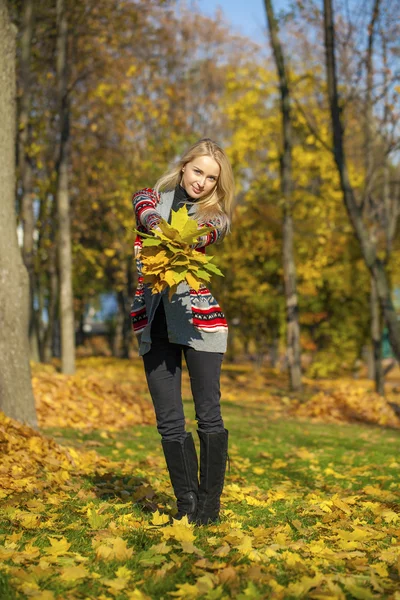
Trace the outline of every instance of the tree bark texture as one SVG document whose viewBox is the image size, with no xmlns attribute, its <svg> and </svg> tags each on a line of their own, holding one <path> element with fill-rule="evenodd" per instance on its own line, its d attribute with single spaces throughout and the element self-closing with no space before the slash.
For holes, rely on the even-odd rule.
<svg viewBox="0 0 400 600">
<path fill-rule="evenodd" d="M 0 0 L 0 178 L 1 199 L 0 206 L 0 382 L 0 409 L 9 416 L 33 426 L 37 425 L 35 406 L 31 383 L 28 336 L 29 278 L 17 243 L 15 204 L 15 144 L 16 116 L 15 97 L 16 93 L 15 78 L 15 32 L 10 20 L 6 0 Z"/>
<path fill-rule="evenodd" d="M 328 91 L 332 123 L 335 160 L 339 174 L 344 201 L 349 217 L 359 242 L 365 263 L 375 281 L 379 300 L 388 329 L 390 342 L 397 359 L 400 360 L 400 325 L 392 302 L 390 286 L 383 261 L 377 255 L 375 246 L 370 240 L 368 231 L 364 225 L 361 210 L 357 204 L 352 186 L 349 179 L 343 144 L 343 134 L 338 96 L 335 57 L 335 43 L 332 4 L 331 0 L 324 0 L 324 24 Z"/>
<path fill-rule="evenodd" d="M 125 309 L 125 304 L 124 293 L 121 291 L 117 291 L 117 302 L 118 308 L 116 316 L 115 328 L 113 333 L 112 344 L 112 354 L 114 357 L 121 358 L 124 331 Z"/>
<path fill-rule="evenodd" d="M 57 0 L 57 89 L 59 113 L 59 151 L 57 163 L 57 189 L 56 194 L 58 221 L 58 258 L 59 266 L 61 345 L 61 368 L 63 373 L 72 375 L 75 371 L 75 332 L 72 283 L 72 256 L 68 174 L 70 139 L 70 128 L 69 124 L 70 112 L 68 88 L 68 27 L 65 0 Z"/>
<path fill-rule="evenodd" d="M 366 78 L 367 82 L 365 102 L 364 128 L 365 142 L 365 173 L 364 206 L 366 210 L 370 205 L 369 199 L 373 187 L 374 171 L 373 148 L 373 132 L 372 128 L 373 116 L 372 94 L 373 82 L 373 52 L 375 27 L 379 14 L 380 4 L 381 0 L 375 0 L 369 25 L 369 31 L 366 58 Z M 378 394 L 384 395 L 384 376 L 382 364 L 382 352 L 381 348 L 382 338 L 382 323 L 380 305 L 375 282 L 372 276 L 369 281 L 371 285 L 370 292 L 370 309 L 373 376 L 375 383 L 375 389 Z M 372 230 L 374 232 L 379 227 L 378 223 L 375 223 Z M 373 233 L 373 243 L 376 244 L 376 233 Z M 369 215 L 370 219 L 374 220 L 374 215 Z"/>
<path fill-rule="evenodd" d="M 384 395 L 384 374 L 382 362 L 382 327 L 381 310 L 375 282 L 371 276 L 370 310 L 371 314 L 371 331 L 372 347 L 373 369 L 373 376 L 375 384 L 375 391 L 382 396 Z"/>
<path fill-rule="evenodd" d="M 33 170 L 32 161 L 29 154 L 29 145 L 31 141 L 30 126 L 31 88 L 31 51 L 34 21 L 34 7 L 33 0 L 24 0 L 22 7 L 20 53 L 20 59 L 19 64 L 21 93 L 19 103 L 19 128 L 18 151 L 18 161 L 20 184 L 22 189 L 21 208 L 21 218 L 23 230 L 23 242 L 22 253 L 24 262 L 28 272 L 30 285 L 30 304 L 29 333 L 31 356 L 33 360 L 39 360 L 38 336 L 38 326 L 34 306 L 35 282 L 34 253 L 34 231 L 33 188 Z"/>
<path fill-rule="evenodd" d="M 365 128 L 364 132 L 365 138 L 365 197 L 367 198 L 371 192 L 373 180 L 374 161 L 373 160 L 373 136 L 372 125 L 373 121 L 372 100 L 373 76 L 373 52 L 375 27 L 379 14 L 381 0 L 375 0 L 369 25 L 368 46 L 366 56 L 366 75 L 367 81 L 365 103 Z"/>
<path fill-rule="evenodd" d="M 56 264 L 56 250 L 54 246 L 49 249 L 48 272 L 48 280 L 49 284 L 48 291 L 48 302 L 47 306 L 48 320 L 46 328 L 44 330 L 41 347 L 41 353 L 42 361 L 46 363 L 50 363 L 53 356 L 53 340 L 59 305 L 59 285 Z"/>
<path fill-rule="evenodd" d="M 296 267 L 294 258 L 293 243 L 292 193 L 293 184 L 292 179 L 292 127 L 290 109 L 290 95 L 283 53 L 279 38 L 278 25 L 274 15 L 271 0 L 265 0 L 265 5 L 270 36 L 279 82 L 281 101 L 283 148 L 281 159 L 281 185 L 283 200 L 283 262 L 287 323 L 287 351 L 290 385 L 293 390 L 301 390 L 301 363 L 299 315 L 296 278 Z"/>
</svg>

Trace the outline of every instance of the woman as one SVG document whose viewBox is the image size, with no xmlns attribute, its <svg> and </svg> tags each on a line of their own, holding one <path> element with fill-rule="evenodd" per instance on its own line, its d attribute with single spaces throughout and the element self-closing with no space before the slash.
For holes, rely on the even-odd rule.
<svg viewBox="0 0 400 600">
<path fill-rule="evenodd" d="M 226 350 L 228 330 L 226 319 L 217 302 L 205 285 L 196 292 L 184 281 L 179 284 L 176 293 L 168 300 L 168 289 L 154 295 L 143 281 L 140 258 L 141 239 L 138 235 L 135 243 L 138 271 L 138 284 L 131 310 L 132 325 L 139 338 L 139 353 L 143 358 L 145 372 L 156 415 L 157 425 L 171 481 L 177 501 L 177 520 L 187 515 L 189 522 L 207 524 L 218 520 L 227 459 L 228 432 L 224 427 L 220 406 L 220 375 L 223 356 Z M 199 224 L 214 227 L 209 233 L 200 237 L 192 247 L 203 253 L 207 245 L 221 241 L 230 228 L 234 188 L 232 169 L 223 150 L 211 139 L 203 139 L 192 146 L 171 170 L 158 181 L 154 189 L 147 188 L 135 193 L 132 200 L 139 231 L 148 232 L 156 228 L 162 217 L 170 223 L 171 210 L 177 211 L 184 203 L 191 217 L 197 220 Z M 181 392 L 181 375 L 182 351 L 187 365 L 195 407 L 200 445 L 200 482 L 198 478 L 198 460 L 192 435 L 186 431 Z"/>
</svg>

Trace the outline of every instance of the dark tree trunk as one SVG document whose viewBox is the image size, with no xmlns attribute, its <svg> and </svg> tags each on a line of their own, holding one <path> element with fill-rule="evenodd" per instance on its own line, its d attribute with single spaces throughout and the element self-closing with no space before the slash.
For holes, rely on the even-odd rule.
<svg viewBox="0 0 400 600">
<path fill-rule="evenodd" d="M 117 296 L 117 305 L 118 307 L 115 326 L 113 334 L 111 347 L 113 356 L 120 358 L 122 353 L 123 337 L 124 322 L 124 318 L 125 300 L 123 291 L 118 291 Z"/>
<path fill-rule="evenodd" d="M 21 218 L 23 230 L 23 237 L 22 256 L 29 275 L 30 289 L 30 305 L 29 334 L 31 357 L 35 360 L 39 360 L 38 335 L 38 325 L 34 305 L 35 281 L 34 252 L 34 232 L 33 189 L 33 171 L 32 162 L 29 152 L 29 145 L 31 141 L 30 120 L 31 94 L 31 51 L 34 21 L 34 5 L 33 0 L 24 0 L 22 8 L 19 71 L 19 76 L 21 92 L 19 106 L 19 127 L 18 150 L 18 160 L 20 183 L 22 191 L 21 204 Z"/>
<path fill-rule="evenodd" d="M 129 299 L 133 297 L 134 289 L 134 279 L 132 266 L 133 262 L 133 257 L 128 257 L 127 262 L 127 288 L 125 297 L 124 314 L 123 341 L 121 358 L 129 359 L 132 340 L 132 329 L 130 316 L 129 312 L 130 304 Z"/>
<path fill-rule="evenodd" d="M 372 375 L 375 382 L 375 389 L 378 394 L 384 395 L 384 374 L 382 362 L 382 327 L 381 310 L 377 293 L 376 286 L 374 279 L 371 277 L 370 309 L 371 315 L 371 328 L 372 350 Z"/>
<path fill-rule="evenodd" d="M 293 243 L 292 192 L 293 185 L 292 178 L 292 128 L 290 110 L 290 95 L 283 53 L 279 38 L 278 25 L 274 15 L 271 0 L 265 0 L 265 5 L 271 42 L 278 76 L 281 99 L 282 129 L 283 137 L 283 150 L 281 158 L 281 185 L 283 200 L 283 262 L 287 323 L 287 356 L 291 390 L 298 390 L 302 388 L 301 377 L 300 339 L 299 316 L 296 279 L 296 267 L 294 258 Z"/>
<path fill-rule="evenodd" d="M 61 352 L 61 369 L 63 373 L 70 374 L 75 373 L 75 335 L 72 278 L 72 260 L 69 191 L 68 173 L 70 140 L 70 106 L 68 90 L 68 30 L 65 0 L 57 0 L 57 88 L 60 131 L 59 152 L 56 169 L 57 175 L 57 189 L 56 193 L 58 220 L 58 248 L 60 300 Z"/>
<path fill-rule="evenodd" d="M 364 121 L 365 143 L 365 174 L 364 207 L 370 207 L 369 198 L 373 187 L 374 171 L 373 148 L 373 131 L 372 127 L 373 121 L 372 91 L 373 83 L 373 51 L 375 27 L 378 17 L 380 4 L 381 0 L 375 0 L 369 27 L 368 43 L 366 59 L 367 83 L 365 102 L 365 117 Z M 382 365 L 382 353 L 381 349 L 382 327 L 381 311 L 375 282 L 371 276 L 370 303 L 371 331 L 372 353 L 372 366 L 373 378 L 375 382 L 375 389 L 378 394 L 384 395 L 384 375 Z M 378 226 L 377 223 L 374 228 L 376 230 Z M 374 220 L 374 214 L 370 217 Z"/>
<path fill-rule="evenodd" d="M 339 174 L 344 201 L 351 222 L 359 242 L 365 263 L 375 281 L 379 300 L 388 329 L 390 342 L 397 359 L 400 360 L 400 325 L 392 301 L 390 287 L 384 263 L 378 256 L 374 245 L 370 240 L 368 231 L 364 225 L 361 210 L 356 201 L 354 193 L 349 179 L 343 145 L 343 135 L 337 88 L 337 83 L 335 57 L 335 44 L 333 18 L 332 4 L 331 0 L 324 0 L 324 22 L 326 57 L 328 90 L 333 134 L 335 160 Z"/>
<path fill-rule="evenodd" d="M 43 362 L 47 363 L 51 362 L 53 355 L 55 323 L 56 323 L 59 310 L 59 286 L 57 270 L 56 255 L 56 248 L 54 243 L 49 250 L 48 265 L 48 280 L 49 284 L 48 295 L 48 302 L 47 306 L 48 322 L 44 334 L 42 348 L 43 353 L 42 358 Z"/>
<path fill-rule="evenodd" d="M 15 142 L 16 122 L 15 99 L 16 90 L 15 79 L 15 32 L 10 20 L 6 0 L 0 0 L 0 178 L 1 199 L 0 206 L 0 386 L 0 409 L 11 417 L 28 423 L 33 426 L 37 425 L 35 406 L 30 377 L 28 331 L 29 309 L 29 278 L 23 262 L 17 240 L 16 229 L 15 198 Z"/>
</svg>

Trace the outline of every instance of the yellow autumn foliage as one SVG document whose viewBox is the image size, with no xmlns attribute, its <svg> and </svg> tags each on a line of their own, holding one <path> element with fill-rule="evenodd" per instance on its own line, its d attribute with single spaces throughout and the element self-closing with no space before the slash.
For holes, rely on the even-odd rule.
<svg viewBox="0 0 400 600">
<path fill-rule="evenodd" d="M 324 422 L 341 423 L 361 422 L 396 428 L 400 428 L 400 418 L 387 398 L 381 396 L 367 389 L 362 385 L 352 381 L 339 381 L 319 382 L 319 387 L 326 388 L 321 390 L 304 403 L 295 405 L 290 411 L 293 416 Z"/>
<path fill-rule="evenodd" d="M 69 482 L 72 474 L 88 474 L 96 470 L 106 470 L 108 460 L 100 456 L 93 451 L 79 452 L 72 448 L 62 447 L 50 438 L 29 427 L 7 417 L 4 413 L 0 411 L 0 477 L 1 481 L 0 498 L 6 498 L 9 494 L 26 492 L 37 493 L 54 485 L 62 486 Z M 22 525 L 28 528 L 36 527 L 39 523 L 34 515 L 29 514 L 19 519 Z"/>
<path fill-rule="evenodd" d="M 32 382 L 40 427 L 72 427 L 76 429 L 88 430 L 98 428 L 116 430 L 134 425 L 155 423 L 154 411 L 148 395 L 146 382 L 139 364 L 126 365 L 121 371 L 116 369 L 116 361 L 103 360 L 97 363 L 98 367 L 91 368 L 91 364 L 97 364 L 90 359 L 85 360 L 75 376 L 59 374 L 54 369 L 34 364 Z"/>
<path fill-rule="evenodd" d="M 193 247 L 198 239 L 213 229 L 205 226 L 199 228 L 197 222 L 189 216 L 186 206 L 182 206 L 178 211 L 171 211 L 171 225 L 163 219 L 153 231 L 153 236 L 135 230 L 143 239 L 140 257 L 144 279 L 144 283 L 149 283 L 153 294 L 159 293 L 168 288 L 170 299 L 177 290 L 179 283 L 186 281 L 191 287 L 197 291 L 202 283 L 210 281 L 212 274 L 223 275 L 221 271 L 211 262 L 213 256 L 207 256 Z"/>
</svg>

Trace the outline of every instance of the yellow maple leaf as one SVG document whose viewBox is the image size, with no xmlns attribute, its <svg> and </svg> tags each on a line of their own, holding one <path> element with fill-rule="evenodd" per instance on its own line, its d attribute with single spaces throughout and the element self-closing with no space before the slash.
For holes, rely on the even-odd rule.
<svg viewBox="0 0 400 600">
<path fill-rule="evenodd" d="M 193 542 L 195 538 L 193 531 L 193 525 L 189 524 L 185 516 L 182 520 L 174 520 L 173 525 L 167 526 L 162 529 L 162 533 L 165 540 L 171 539 L 171 538 L 181 542 Z"/>
<path fill-rule="evenodd" d="M 114 553 L 113 548 L 105 544 L 101 544 L 103 545 L 98 546 L 96 550 L 96 558 L 100 560 L 110 560 L 114 557 Z"/>
<path fill-rule="evenodd" d="M 214 553 L 214 555 L 220 557 L 224 557 L 228 555 L 231 550 L 230 544 L 224 543 L 224 545 L 218 548 L 217 549 Z"/>
<path fill-rule="evenodd" d="M 251 553 L 249 552 L 253 550 L 252 542 L 252 538 L 248 535 L 244 535 L 240 543 L 240 544 L 234 546 L 238 551 L 245 555 Z"/>
<path fill-rule="evenodd" d="M 20 541 L 20 540 L 24 534 L 24 532 L 18 532 L 20 533 L 14 532 L 13 533 L 8 536 L 7 535 L 5 546 L 8 547 L 12 547 L 10 543 L 9 545 L 9 542 L 14 543 Z"/>
<path fill-rule="evenodd" d="M 32 513 L 26 513 L 20 514 L 18 517 L 19 522 L 23 528 L 28 529 L 34 529 L 38 527 L 40 520 L 40 515 L 39 515 Z"/>
<path fill-rule="evenodd" d="M 369 495 L 375 496 L 381 499 L 390 501 L 394 501 L 397 499 L 396 495 L 389 491 L 385 490 L 383 490 L 377 486 L 371 485 L 366 485 L 363 489 L 364 493 L 368 494 Z"/>
<path fill-rule="evenodd" d="M 346 541 L 363 541 L 367 539 L 371 536 L 369 532 L 358 527 L 354 527 L 353 531 L 338 530 L 338 537 Z"/>
<path fill-rule="evenodd" d="M 181 541 L 181 546 L 184 553 L 189 554 L 195 554 L 199 556 L 203 556 L 204 552 L 195 546 L 192 542 L 186 541 Z"/>
<path fill-rule="evenodd" d="M 304 561 L 300 555 L 296 553 L 287 551 L 282 553 L 282 558 L 284 559 L 286 564 L 291 567 L 295 567 L 304 564 Z"/>
<path fill-rule="evenodd" d="M 189 219 L 193 221 L 189 216 L 187 209 L 184 204 L 181 208 L 176 211 L 171 211 L 171 227 L 177 230 L 178 232 L 182 232 L 189 220 Z M 197 224 L 194 222 L 195 226 L 197 231 Z"/>
<path fill-rule="evenodd" d="M 169 516 L 165 514 L 160 514 L 158 510 L 156 510 L 152 518 L 151 523 L 156 526 L 163 525 L 169 522 Z"/>
<path fill-rule="evenodd" d="M 400 517 L 397 513 L 391 510 L 387 509 L 388 510 L 383 510 L 381 514 L 384 520 L 388 523 L 397 523 Z"/>
<path fill-rule="evenodd" d="M 75 581 L 79 579 L 85 578 L 90 576 L 90 572 L 82 565 L 78 565 L 76 566 L 66 567 L 62 569 L 60 578 L 64 581 Z"/>
<path fill-rule="evenodd" d="M 238 577 L 238 573 L 235 568 L 231 565 L 229 565 L 217 573 L 220 582 L 223 584 L 227 582 L 232 581 Z"/>
<path fill-rule="evenodd" d="M 281 459 L 275 459 L 271 465 L 271 468 L 275 470 L 275 469 L 279 469 L 284 468 L 286 467 L 288 463 L 285 461 Z"/>
<path fill-rule="evenodd" d="M 261 600 L 262 596 L 260 591 L 251 580 L 247 585 L 248 586 L 244 589 L 243 593 L 237 595 L 238 600 Z"/>
<path fill-rule="evenodd" d="M 332 501 L 334 505 L 347 514 L 351 514 L 351 509 L 347 503 L 347 502 L 339 498 L 340 497 L 336 494 L 332 497 Z"/>
<path fill-rule="evenodd" d="M 287 588 L 287 594 L 299 598 L 303 596 L 308 593 L 311 589 L 316 588 L 321 585 L 324 580 L 324 576 L 319 574 L 313 577 L 304 576 L 297 582 L 291 583 Z"/>
<path fill-rule="evenodd" d="M 187 282 L 194 290 L 198 291 L 200 286 L 201 281 L 200 283 L 190 272 L 187 272 L 185 276 Z"/>
<path fill-rule="evenodd" d="M 173 592 L 169 592 L 169 596 L 170 595 L 177 598 L 183 598 L 187 600 L 194 600 L 200 596 L 201 592 L 197 586 L 189 583 L 185 583 L 177 586 L 177 590 Z"/>
<path fill-rule="evenodd" d="M 110 515 L 106 514 L 101 514 L 100 511 L 101 509 L 97 510 L 94 508 L 87 508 L 87 516 L 90 527 L 95 530 L 98 529 L 103 529 L 107 523 L 110 519 Z"/>
<path fill-rule="evenodd" d="M 119 592 L 125 589 L 129 583 L 129 578 L 123 577 L 118 577 L 114 579 L 102 579 L 101 582 L 102 583 L 112 590 L 116 591 L 114 592 Z"/>
<path fill-rule="evenodd" d="M 388 571 L 387 566 L 385 563 L 381 562 L 382 563 L 376 563 L 371 565 L 371 567 L 379 576 L 384 577 L 388 577 L 389 575 Z"/>
<path fill-rule="evenodd" d="M 132 571 L 128 568 L 126 566 L 122 566 L 118 568 L 116 572 L 117 577 L 125 578 L 130 579 L 133 575 Z"/>
<path fill-rule="evenodd" d="M 33 540 L 27 544 L 26 545 L 23 551 L 24 552 L 20 552 L 19 556 L 24 559 L 32 560 L 40 555 L 40 549 L 36 546 L 33 545 Z"/>
<path fill-rule="evenodd" d="M 245 496 L 245 500 L 248 505 L 253 506 L 264 506 L 264 507 L 268 506 L 268 503 L 266 501 L 260 500 L 252 496 L 248 495 L 249 496 Z"/>
<path fill-rule="evenodd" d="M 113 544 L 114 558 L 117 560 L 127 560 L 131 557 L 133 553 L 133 549 L 127 547 L 127 541 L 119 537 L 118 537 L 113 540 Z"/>
<path fill-rule="evenodd" d="M 181 230 L 181 237 L 183 241 L 187 241 L 188 243 L 192 243 L 194 236 L 198 237 L 203 234 L 199 231 L 198 226 L 195 220 L 191 219 L 188 219 L 188 220 L 184 226 Z"/>
<path fill-rule="evenodd" d="M 49 537 L 50 547 L 45 548 L 46 554 L 51 555 L 57 556 L 66 554 L 69 550 L 71 544 L 64 536 L 60 539 Z"/>
<path fill-rule="evenodd" d="M 196 580 L 196 585 L 202 595 L 206 594 L 215 588 L 215 586 L 218 582 L 218 578 L 214 575 L 210 573 L 206 573 Z"/>
<path fill-rule="evenodd" d="M 130 592 L 126 592 L 128 599 L 129 600 L 151 600 L 151 598 L 142 592 L 139 588 L 135 588 L 134 590 Z"/>
<path fill-rule="evenodd" d="M 97 545 L 94 541 L 94 545 L 97 546 L 96 551 L 96 555 L 97 559 L 102 560 L 127 560 L 131 557 L 133 553 L 133 549 L 127 547 L 127 542 L 120 537 L 115 537 L 111 538 L 107 538 L 102 544 Z"/>
<path fill-rule="evenodd" d="M 265 469 L 261 467 L 253 467 L 253 473 L 257 475 L 261 475 L 265 473 Z"/>
<path fill-rule="evenodd" d="M 174 271 L 169 270 L 165 270 L 162 276 L 162 277 L 166 282 L 169 286 L 171 286 L 175 285 L 176 281 L 175 276 L 176 275 Z"/>
<path fill-rule="evenodd" d="M 366 587 L 359 585 L 356 580 L 350 577 L 341 577 L 340 580 L 345 586 L 347 590 L 351 593 L 352 596 L 358 600 L 373 600 L 377 598 L 375 594 L 372 593 L 371 590 Z"/>
</svg>

